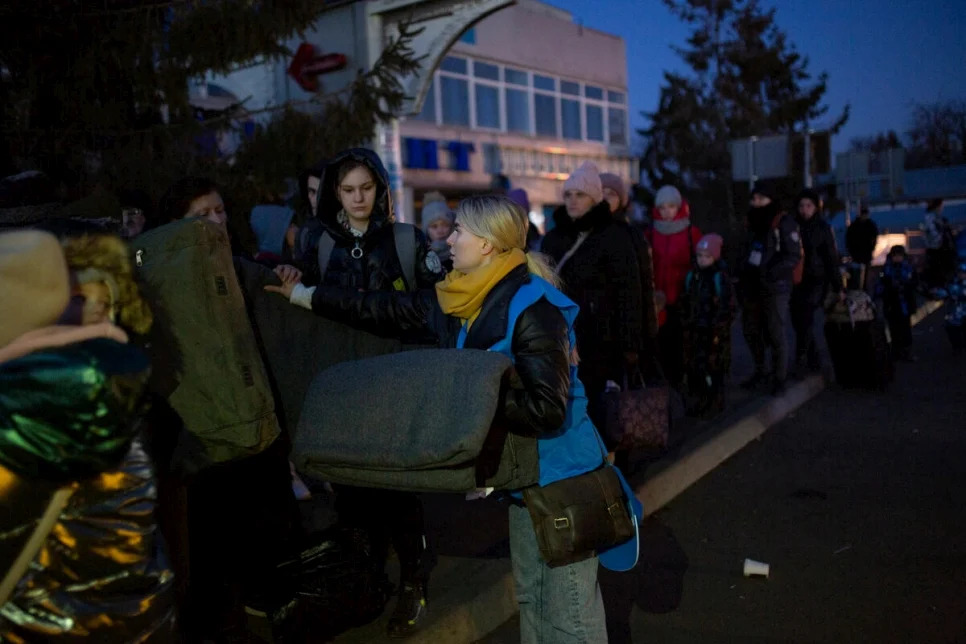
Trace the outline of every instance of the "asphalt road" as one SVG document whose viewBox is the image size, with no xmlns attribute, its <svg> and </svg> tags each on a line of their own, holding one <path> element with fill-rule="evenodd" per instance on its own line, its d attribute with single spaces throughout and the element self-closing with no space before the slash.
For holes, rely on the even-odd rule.
<svg viewBox="0 0 966 644">
<path fill-rule="evenodd" d="M 611 629 L 611 642 L 664 643 L 894 642 L 899 643 L 966 642 L 966 356 L 951 356 L 939 312 L 914 330 L 918 363 L 899 365 L 896 381 L 886 393 L 828 389 L 675 499 L 642 527 L 642 563 L 634 573 L 617 575 L 602 570 L 601 581 Z M 517 622 L 513 619 L 481 642 L 496 644 L 518 643 Z M 742 564 L 746 557 L 771 564 L 769 579 L 742 577 Z"/>
</svg>

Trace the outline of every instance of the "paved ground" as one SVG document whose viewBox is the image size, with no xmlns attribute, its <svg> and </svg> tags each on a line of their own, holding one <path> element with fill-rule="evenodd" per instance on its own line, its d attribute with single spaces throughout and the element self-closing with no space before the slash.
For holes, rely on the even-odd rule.
<svg viewBox="0 0 966 644">
<path fill-rule="evenodd" d="M 601 574 L 613 642 L 709 643 L 824 642 L 966 642 L 966 363 L 966 358 L 951 356 L 938 313 L 915 330 L 919 363 L 900 365 L 896 382 L 886 394 L 830 388 L 705 477 L 644 523 L 643 564 L 635 574 Z M 745 557 L 770 563 L 770 579 L 745 579 L 741 572 Z M 480 642 L 487 644 L 517 643 L 517 621 L 512 620 Z"/>
</svg>

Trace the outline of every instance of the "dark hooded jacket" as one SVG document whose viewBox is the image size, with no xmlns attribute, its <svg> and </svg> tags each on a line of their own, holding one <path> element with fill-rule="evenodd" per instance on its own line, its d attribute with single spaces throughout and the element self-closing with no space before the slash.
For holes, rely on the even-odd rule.
<svg viewBox="0 0 966 644">
<path fill-rule="evenodd" d="M 428 242 L 421 230 L 414 229 L 415 284 L 405 284 L 404 274 L 396 250 L 393 228 L 394 219 L 387 172 L 378 156 L 371 149 L 353 148 L 337 155 L 323 165 L 321 172 L 317 211 L 314 218 L 305 223 L 297 239 L 296 264 L 304 273 L 303 282 L 310 286 L 322 284 L 368 291 L 411 290 L 430 287 L 443 276 L 438 259 L 430 250 Z M 350 159 L 362 162 L 372 174 L 377 184 L 375 201 L 368 228 L 362 237 L 357 238 L 337 220 L 342 207 L 337 195 L 339 166 Z M 335 243 L 322 281 L 317 259 L 319 241 L 323 233 L 331 235 Z M 362 255 L 354 258 L 351 253 L 357 248 L 356 255 Z"/>
<path fill-rule="evenodd" d="M 820 214 L 816 213 L 809 219 L 797 217 L 804 257 L 803 277 L 801 287 L 810 289 L 823 290 L 830 288 L 838 289 L 841 282 L 839 271 L 839 257 L 835 237 L 830 225 Z"/>
<path fill-rule="evenodd" d="M 773 201 L 766 206 L 750 209 L 747 218 L 748 234 L 747 241 L 739 272 L 739 285 L 742 298 L 755 297 L 763 293 L 790 293 L 793 286 L 794 271 L 802 257 L 802 245 L 798 226 L 793 217 L 781 211 L 777 203 Z"/>
</svg>

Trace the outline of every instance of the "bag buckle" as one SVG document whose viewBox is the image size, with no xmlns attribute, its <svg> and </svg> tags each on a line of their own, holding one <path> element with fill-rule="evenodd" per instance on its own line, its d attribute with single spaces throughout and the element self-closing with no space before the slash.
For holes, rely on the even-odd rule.
<svg viewBox="0 0 966 644">
<path fill-rule="evenodd" d="M 560 530 L 569 529 L 570 525 L 570 520 L 566 517 L 559 517 L 554 519 L 554 529 Z"/>
</svg>

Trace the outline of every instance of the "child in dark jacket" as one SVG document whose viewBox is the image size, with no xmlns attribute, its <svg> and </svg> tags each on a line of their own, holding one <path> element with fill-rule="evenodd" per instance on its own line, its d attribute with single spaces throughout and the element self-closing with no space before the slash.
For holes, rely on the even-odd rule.
<svg viewBox="0 0 966 644">
<path fill-rule="evenodd" d="M 686 378 L 689 393 L 692 399 L 689 411 L 693 416 L 722 410 L 724 406 L 724 380 L 730 368 L 731 348 L 731 329 L 734 316 L 734 300 L 731 282 L 722 265 L 721 256 L 723 240 L 718 234 L 707 234 L 700 239 L 696 247 L 696 258 L 697 268 L 688 273 L 685 282 L 685 291 L 681 300 L 684 326 L 684 355 L 687 373 Z"/>
<path fill-rule="evenodd" d="M 911 317 L 917 309 L 916 294 L 918 283 L 916 271 L 908 260 L 904 246 L 896 245 L 891 248 L 876 288 L 876 296 L 882 300 L 884 315 L 889 327 L 894 358 L 909 361 L 914 360 L 911 350 L 912 342 Z"/>
</svg>

